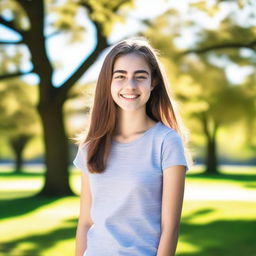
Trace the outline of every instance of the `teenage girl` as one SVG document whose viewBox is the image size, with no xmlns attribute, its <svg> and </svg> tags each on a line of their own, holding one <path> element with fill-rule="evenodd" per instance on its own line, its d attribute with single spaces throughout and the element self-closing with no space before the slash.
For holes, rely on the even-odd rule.
<svg viewBox="0 0 256 256">
<path fill-rule="evenodd" d="M 106 56 L 97 82 L 94 103 L 90 118 L 90 124 L 86 139 L 80 143 L 78 151 L 74 161 L 75 166 L 82 170 L 80 213 L 76 236 L 76 256 L 174 256 L 176 251 L 183 200 L 186 171 L 190 168 L 190 162 L 185 145 L 186 134 L 174 106 L 174 100 L 167 94 L 167 85 L 155 51 L 144 39 L 131 39 L 117 43 Z"/>
</svg>

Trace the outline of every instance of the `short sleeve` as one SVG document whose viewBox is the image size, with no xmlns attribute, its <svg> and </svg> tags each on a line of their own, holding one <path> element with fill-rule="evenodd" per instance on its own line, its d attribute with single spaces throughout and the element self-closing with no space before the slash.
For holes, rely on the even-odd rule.
<svg viewBox="0 0 256 256">
<path fill-rule="evenodd" d="M 185 155 L 182 140 L 179 134 L 175 131 L 170 131 L 165 137 L 163 142 L 162 153 L 162 170 L 175 165 L 183 165 L 187 168 L 185 168 L 186 172 L 188 171 L 188 166 Z"/>
<path fill-rule="evenodd" d="M 89 173 L 87 166 L 86 159 L 86 147 L 84 146 L 79 146 L 77 153 L 73 161 L 73 163 L 75 166 L 76 167 L 82 171 L 87 174 Z"/>
</svg>

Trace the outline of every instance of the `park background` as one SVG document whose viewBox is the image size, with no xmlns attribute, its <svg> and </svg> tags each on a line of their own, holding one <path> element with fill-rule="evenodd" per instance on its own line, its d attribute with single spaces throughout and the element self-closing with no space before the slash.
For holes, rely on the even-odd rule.
<svg viewBox="0 0 256 256">
<path fill-rule="evenodd" d="M 131 36 L 145 36 L 160 53 L 161 61 L 166 69 L 171 91 L 178 103 L 179 110 L 190 133 L 190 147 L 195 163 L 186 176 L 186 184 L 177 256 L 255 256 L 256 202 L 256 131 L 255 127 L 256 107 L 256 2 L 252 0 L 211 0 L 207 1 L 135 0 L 1 0 L 0 5 L 0 217 L 0 255 L 11 256 L 59 256 L 74 255 L 75 232 L 79 208 L 80 172 L 71 164 L 77 149 L 74 138 L 86 128 L 89 112 L 92 105 L 96 79 L 106 52 L 116 42 Z"/>
</svg>

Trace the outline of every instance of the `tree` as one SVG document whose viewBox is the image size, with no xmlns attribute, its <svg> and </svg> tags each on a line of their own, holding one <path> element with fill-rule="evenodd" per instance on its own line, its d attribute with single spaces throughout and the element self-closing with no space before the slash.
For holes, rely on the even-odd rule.
<svg viewBox="0 0 256 256">
<path fill-rule="evenodd" d="M 169 76 L 175 85 L 173 89 L 177 98 L 183 103 L 185 111 L 195 118 L 201 123 L 202 131 L 205 135 L 206 141 L 206 156 L 205 161 L 206 167 L 206 171 L 210 173 L 216 173 L 218 169 L 217 151 L 216 147 L 217 133 L 221 126 L 231 124 L 240 120 L 250 120 L 250 127 L 255 120 L 256 113 L 255 102 L 255 86 L 253 90 L 253 79 L 247 80 L 247 86 L 236 86 L 235 88 L 227 78 L 225 69 L 227 64 L 234 63 L 255 69 L 254 60 L 256 55 L 251 52 L 245 58 L 240 50 L 246 48 L 254 51 L 256 46 L 255 36 L 255 31 L 252 23 L 248 22 L 245 26 L 237 24 L 238 14 L 234 12 L 236 6 L 237 10 L 246 9 L 243 14 L 249 18 L 253 13 L 250 5 L 256 5 L 253 3 L 240 7 L 232 1 L 225 1 L 227 10 L 231 10 L 220 22 L 219 26 L 215 29 L 209 29 L 197 18 L 203 13 L 210 21 L 221 9 L 222 1 L 217 1 L 213 4 L 210 4 L 204 1 L 189 4 L 189 13 L 184 14 L 173 8 L 168 11 L 149 24 L 149 28 L 145 34 L 152 39 L 152 43 L 158 48 L 162 50 L 163 55 L 167 57 L 163 60 L 168 64 Z M 184 32 L 195 31 L 192 39 L 184 35 Z M 223 66 L 218 65 L 221 61 Z"/>
<path fill-rule="evenodd" d="M 28 143 L 35 135 L 39 134 L 39 119 L 35 109 L 33 96 L 35 91 L 33 90 L 32 86 L 27 84 L 23 81 L 19 79 L 12 78 L 7 81 L 0 82 L 0 110 L 1 114 L 0 119 L 0 127 L 1 135 L 5 137 L 9 144 L 14 154 L 15 158 L 15 172 L 21 172 L 22 168 L 23 160 L 23 153 Z"/>
<path fill-rule="evenodd" d="M 20 173 L 22 169 L 23 161 L 23 153 L 26 146 L 30 140 L 33 136 L 25 134 L 21 134 L 9 139 L 9 142 L 15 155 L 15 171 L 16 173 Z"/>
<path fill-rule="evenodd" d="M 182 53 L 182 55 L 193 54 L 201 55 L 201 58 L 205 58 L 209 60 L 214 55 L 218 58 L 225 58 L 231 63 L 236 63 L 240 68 L 245 67 L 251 67 L 251 75 L 247 77 L 247 81 L 243 82 L 243 86 L 230 88 L 233 91 L 224 92 L 224 97 L 220 97 L 220 100 L 225 104 L 219 111 L 219 117 L 221 117 L 225 114 L 225 110 L 228 110 L 228 113 L 232 112 L 236 115 L 231 115 L 234 121 L 238 121 L 239 117 L 247 121 L 247 130 L 248 130 L 255 126 L 256 106 L 255 67 L 256 46 L 255 19 L 256 18 L 255 14 L 256 2 L 248 0 L 246 1 L 233 1 L 227 2 L 221 1 L 217 1 L 210 6 L 203 2 L 196 4 L 191 4 L 191 7 L 196 9 L 200 12 L 206 13 L 210 17 L 215 15 L 223 9 L 229 7 L 229 11 L 224 19 L 220 23 L 219 27 L 215 30 L 207 29 L 203 29 L 201 33 L 201 38 L 194 47 Z M 211 171 L 211 167 L 207 165 L 207 171 Z M 244 53 L 246 49 L 246 55 Z"/>
<path fill-rule="evenodd" d="M 103 50 L 109 46 L 107 39 L 112 26 L 117 19 L 121 17 L 118 13 L 122 6 L 130 2 L 129 0 L 109 1 L 104 0 L 98 1 L 94 0 L 88 1 L 67 1 L 63 4 L 59 5 L 53 1 L 33 0 L 19 0 L 15 1 L 7 0 L 3 4 L 2 15 L 0 19 L 1 24 L 16 32 L 21 36 L 21 40 L 16 42 L 1 42 L 4 43 L 24 44 L 28 48 L 33 66 L 32 70 L 25 72 L 18 71 L 14 73 L 2 75 L 2 78 L 26 74 L 32 72 L 38 75 L 39 79 L 39 102 L 37 107 L 41 118 L 43 128 L 45 149 L 45 161 L 47 170 L 43 189 L 40 194 L 48 196 L 64 195 L 68 195 L 72 194 L 68 180 L 68 166 L 69 162 L 68 143 L 63 118 L 63 105 L 68 96 L 69 91 L 95 61 Z M 96 32 L 96 36 L 97 42 L 94 49 L 81 64 L 61 86 L 55 87 L 52 82 L 54 68 L 47 54 L 46 47 L 47 37 L 55 35 L 62 31 L 69 31 L 73 27 L 72 33 L 77 33 L 81 27 L 77 26 L 74 19 L 76 14 L 82 7 L 87 13 L 88 17 L 94 25 Z M 48 11 L 53 11 L 61 17 L 52 25 L 57 30 L 51 35 L 45 35 L 47 20 L 46 6 Z M 5 8 L 10 8 L 12 19 L 8 19 L 4 13 Z"/>
</svg>

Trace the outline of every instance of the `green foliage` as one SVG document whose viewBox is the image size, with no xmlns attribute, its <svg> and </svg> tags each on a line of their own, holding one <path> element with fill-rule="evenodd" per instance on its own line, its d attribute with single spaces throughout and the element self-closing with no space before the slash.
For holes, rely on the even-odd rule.
<svg viewBox="0 0 256 256">
<path fill-rule="evenodd" d="M 35 109 L 36 87 L 27 84 L 19 79 L 9 79 L 0 82 L 0 113 L 1 111 L 0 120 L 0 126 L 1 134 L 5 134 L 5 136 L 12 137 L 23 135 L 34 135 L 39 133 L 40 129 L 39 119 Z"/>
<path fill-rule="evenodd" d="M 30 26 L 30 24 L 27 16 L 25 11 L 24 10 L 17 1 L 13 0 L 1 0 L 0 9 L 0 14 L 3 15 L 6 13 L 7 13 L 9 17 L 13 20 L 13 22 L 16 28 L 20 30 L 28 30 Z"/>
<path fill-rule="evenodd" d="M 248 138 L 247 141 L 248 145 L 253 145 L 255 136 L 256 111 L 256 106 L 255 67 L 256 51 L 255 53 L 256 37 L 256 32 L 252 17 L 255 4 L 251 1 L 226 1 L 225 3 L 221 1 L 197 1 L 189 4 L 188 12 L 181 11 L 177 8 L 170 9 L 150 23 L 151 26 L 146 30 L 145 34 L 157 49 L 158 48 L 165 57 L 163 61 L 168 72 L 168 77 L 171 82 L 171 88 L 176 98 L 180 103 L 182 115 L 184 116 L 194 138 L 198 137 L 194 133 L 202 134 L 203 130 L 205 117 L 209 133 L 214 135 L 214 130 L 219 126 L 227 128 L 238 123 L 246 124 L 247 128 L 240 126 L 240 132 L 246 133 Z M 241 84 L 232 85 L 227 76 L 227 66 L 234 63 L 239 67 L 251 67 L 251 72 Z M 246 20 L 246 23 L 242 23 L 241 20 Z M 194 121 L 197 120 L 201 126 Z"/>
<path fill-rule="evenodd" d="M 16 72 L 20 70 L 21 70 L 24 58 L 24 53 L 23 48 L 25 47 L 19 46 L 10 46 L 7 48 L 1 47 L 0 50 L 1 59 L 3 59 L 0 62 L 0 75 L 3 75 L 9 73 Z"/>
<path fill-rule="evenodd" d="M 49 20 L 51 20 L 50 24 L 52 29 L 69 34 L 70 42 L 71 43 L 72 43 L 84 40 L 84 36 L 86 31 L 86 27 L 79 22 L 79 15 L 79 10 L 81 13 L 81 9 L 78 3 L 74 1 L 67 1 L 63 4 L 60 4 L 56 1 L 51 1 L 48 6 L 47 4 L 46 6 L 48 11 Z"/>
<path fill-rule="evenodd" d="M 95 87 L 95 83 L 93 82 L 94 83 L 78 84 L 71 89 L 69 93 L 68 99 L 65 103 L 64 108 L 66 124 L 67 134 L 68 132 L 69 137 L 73 137 L 80 133 L 86 129 L 88 128 L 88 122 L 86 118 L 88 118 L 90 109 L 93 104 Z"/>
<path fill-rule="evenodd" d="M 109 1 L 104 0 L 98 1 L 94 0 L 84 1 L 86 0 L 77 1 L 67 0 L 61 4 L 56 1 L 50 1 L 47 6 L 49 17 L 51 21 L 51 25 L 55 30 L 70 33 L 70 42 L 82 41 L 85 35 L 86 29 L 85 25 L 79 22 L 79 14 L 87 16 L 93 22 L 103 31 L 105 36 L 109 36 L 113 28 L 116 23 L 123 23 L 125 20 L 125 12 L 133 7 L 134 7 L 133 1 L 129 0 Z M 122 5 L 122 11 L 118 12 L 118 8 Z"/>
<path fill-rule="evenodd" d="M 116 1 L 102 0 L 98 1 L 94 0 L 81 0 L 81 5 L 87 7 L 88 11 L 88 15 L 90 19 L 94 22 L 99 25 L 99 28 L 103 30 L 105 36 L 109 36 L 112 30 L 113 26 L 117 23 L 123 23 L 125 20 L 125 16 L 124 14 L 127 9 L 131 9 L 134 5 L 132 0 L 120 0 Z M 117 10 L 121 7 L 119 6 L 122 6 L 121 10 Z"/>
</svg>

